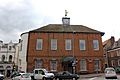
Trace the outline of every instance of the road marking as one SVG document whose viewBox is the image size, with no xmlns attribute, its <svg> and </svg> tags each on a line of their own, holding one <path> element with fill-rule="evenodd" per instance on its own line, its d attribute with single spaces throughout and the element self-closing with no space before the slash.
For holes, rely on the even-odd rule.
<svg viewBox="0 0 120 80">
<path fill-rule="evenodd" d="M 93 77 L 95 78 L 88 79 L 90 80 L 94 80 L 98 77 Z"/>
</svg>

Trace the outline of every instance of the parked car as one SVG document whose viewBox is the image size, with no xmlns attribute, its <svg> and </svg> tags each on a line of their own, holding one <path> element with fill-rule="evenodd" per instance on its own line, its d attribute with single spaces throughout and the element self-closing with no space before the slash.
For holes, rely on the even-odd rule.
<svg viewBox="0 0 120 80">
<path fill-rule="evenodd" d="M 30 74 L 26 73 L 19 73 L 19 74 L 13 77 L 12 80 L 31 80 L 31 78 Z"/>
<path fill-rule="evenodd" d="M 5 76 L 4 75 L 0 73 L 0 80 L 3 80 Z"/>
<path fill-rule="evenodd" d="M 55 78 L 56 80 L 59 79 L 59 80 L 66 79 L 71 79 L 75 80 L 79 79 L 79 75 L 70 73 L 71 72 L 65 71 L 61 71 L 63 72 L 57 72 L 59 73 L 55 74 Z"/>
<path fill-rule="evenodd" d="M 114 68 L 110 67 L 109 67 L 105 69 L 105 78 L 108 79 L 117 79 L 117 75 Z"/>
<path fill-rule="evenodd" d="M 37 68 L 39 69 L 34 69 L 33 74 L 33 76 L 31 76 L 33 80 L 35 79 L 36 80 L 41 80 L 39 79 L 45 80 L 50 79 L 48 80 L 53 80 L 54 78 L 54 74 L 47 71 L 46 69 L 42 68 Z"/>
<path fill-rule="evenodd" d="M 15 77 L 15 76 L 19 75 L 19 72 L 16 71 L 11 74 L 11 78 Z"/>
</svg>

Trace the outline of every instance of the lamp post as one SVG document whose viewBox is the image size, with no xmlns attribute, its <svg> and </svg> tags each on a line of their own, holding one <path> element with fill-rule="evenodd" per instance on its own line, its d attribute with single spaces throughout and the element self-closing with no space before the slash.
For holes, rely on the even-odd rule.
<svg viewBox="0 0 120 80">
<path fill-rule="evenodd" d="M 73 39 L 72 45 L 73 43 L 73 57 L 74 59 L 72 64 L 73 68 L 73 74 L 75 74 L 75 69 L 76 61 L 74 51 L 74 41 L 75 43 L 74 38 L 75 31 L 73 31 L 73 35 L 72 39 L 73 37 L 72 41 Z M 72 27 L 71 29 L 73 30 Z"/>
</svg>

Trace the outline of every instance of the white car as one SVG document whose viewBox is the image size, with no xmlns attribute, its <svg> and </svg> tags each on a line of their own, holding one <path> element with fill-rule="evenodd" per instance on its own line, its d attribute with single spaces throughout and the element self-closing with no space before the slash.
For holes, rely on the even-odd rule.
<svg viewBox="0 0 120 80">
<path fill-rule="evenodd" d="M 0 73 L 0 80 L 3 80 L 4 79 L 4 75 Z"/>
<path fill-rule="evenodd" d="M 40 79 L 44 80 L 48 80 L 46 79 L 53 80 L 54 78 L 54 74 L 49 72 L 45 69 L 41 68 L 37 68 L 39 69 L 34 69 L 33 73 L 34 73 L 32 77 L 34 78 L 32 79 L 38 80 L 42 80 Z"/>
<path fill-rule="evenodd" d="M 19 73 L 19 74 L 12 78 L 12 80 L 31 80 L 31 77 L 29 73 Z"/>
<path fill-rule="evenodd" d="M 105 69 L 105 78 L 107 79 L 112 78 L 113 79 L 117 79 L 117 75 L 114 68 L 110 67 L 109 67 Z"/>
</svg>

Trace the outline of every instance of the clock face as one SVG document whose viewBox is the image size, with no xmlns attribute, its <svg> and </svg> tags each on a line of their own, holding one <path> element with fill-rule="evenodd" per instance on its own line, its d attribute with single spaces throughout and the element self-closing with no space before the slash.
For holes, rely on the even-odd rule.
<svg viewBox="0 0 120 80">
<path fill-rule="evenodd" d="M 69 19 L 65 19 L 63 20 L 64 24 L 69 24 Z"/>
<path fill-rule="evenodd" d="M 67 18 L 66 20 L 65 18 L 64 23 L 68 24 L 68 22 L 69 22 Z"/>
<path fill-rule="evenodd" d="M 63 25 L 67 26 L 70 25 L 70 18 L 64 17 L 62 19 Z"/>
</svg>

